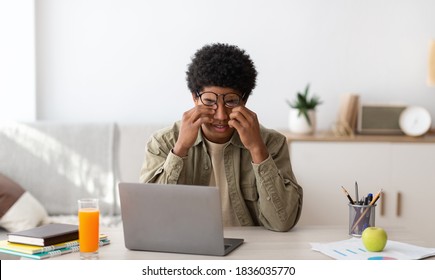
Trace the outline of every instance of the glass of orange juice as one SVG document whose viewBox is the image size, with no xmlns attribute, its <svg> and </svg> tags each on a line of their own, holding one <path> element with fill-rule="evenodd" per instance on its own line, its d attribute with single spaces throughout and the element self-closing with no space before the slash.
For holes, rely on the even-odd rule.
<svg viewBox="0 0 435 280">
<path fill-rule="evenodd" d="M 98 199 L 92 198 L 87 198 L 83 199 L 78 199 L 78 212 L 79 234 L 79 239 L 80 259 L 98 259 L 99 239 L 99 212 Z"/>
</svg>

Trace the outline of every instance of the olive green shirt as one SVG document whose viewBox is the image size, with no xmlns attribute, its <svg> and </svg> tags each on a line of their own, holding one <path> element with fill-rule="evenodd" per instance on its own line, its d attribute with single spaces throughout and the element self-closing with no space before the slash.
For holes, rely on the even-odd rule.
<svg viewBox="0 0 435 280">
<path fill-rule="evenodd" d="M 294 227 L 298 221 L 301 213 L 303 197 L 303 190 L 298 184 L 292 170 L 286 136 L 275 131 L 261 127 L 261 135 L 270 155 L 266 160 L 259 164 L 253 164 L 250 153 L 243 145 L 236 130 L 224 150 L 225 172 L 228 183 L 229 194 L 233 208 L 240 225 L 245 226 L 263 225 L 265 228 L 276 231 L 287 231 Z M 211 160 L 209 155 L 201 132 L 199 133 L 194 145 L 190 148 L 186 157 L 179 157 L 172 152 L 179 134 L 180 122 L 176 122 L 173 126 L 158 131 L 151 137 L 146 146 L 145 153 L 145 159 L 141 171 L 140 182 L 153 183 L 199 185 L 208 186 L 212 170 Z M 234 168 L 233 156 L 236 150 L 240 150 L 240 165 L 238 169 Z M 235 170 L 239 170 L 239 175 L 235 174 Z"/>
</svg>

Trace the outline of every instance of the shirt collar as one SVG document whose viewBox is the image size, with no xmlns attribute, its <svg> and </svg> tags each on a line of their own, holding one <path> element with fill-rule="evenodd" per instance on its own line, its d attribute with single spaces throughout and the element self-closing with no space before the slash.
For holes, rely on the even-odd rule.
<svg viewBox="0 0 435 280">
<path fill-rule="evenodd" d="M 246 149 L 241 140 L 239 135 L 237 131 L 235 130 L 231 138 L 230 139 L 229 143 L 237 147 L 241 148 Z M 194 144 L 195 146 L 200 144 L 204 142 L 204 137 L 202 131 L 202 129 L 200 129 L 196 140 Z"/>
</svg>

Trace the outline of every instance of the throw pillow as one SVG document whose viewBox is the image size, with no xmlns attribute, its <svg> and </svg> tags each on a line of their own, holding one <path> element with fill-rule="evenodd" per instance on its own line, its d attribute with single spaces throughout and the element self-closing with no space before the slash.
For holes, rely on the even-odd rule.
<svg viewBox="0 0 435 280">
<path fill-rule="evenodd" d="M 48 215 L 45 209 L 37 199 L 18 184 L 0 173 L 0 226 L 11 232 L 23 230 L 35 227 L 48 222 Z"/>
<path fill-rule="evenodd" d="M 22 194 L 26 193 L 25 192 L 25 190 L 19 185 L 5 176 L 1 174 L 0 175 L 0 218 L 2 218 L 7 211 L 12 207 Z"/>
</svg>

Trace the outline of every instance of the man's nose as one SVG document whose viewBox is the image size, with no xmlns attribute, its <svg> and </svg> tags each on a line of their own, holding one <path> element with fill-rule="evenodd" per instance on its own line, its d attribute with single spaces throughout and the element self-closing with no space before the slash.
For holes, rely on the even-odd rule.
<svg viewBox="0 0 435 280">
<path fill-rule="evenodd" d="M 216 112 L 214 116 L 214 118 L 220 120 L 224 120 L 228 119 L 228 117 L 227 108 L 224 103 L 223 98 L 218 98 L 218 100 L 216 104 L 217 106 Z"/>
</svg>

